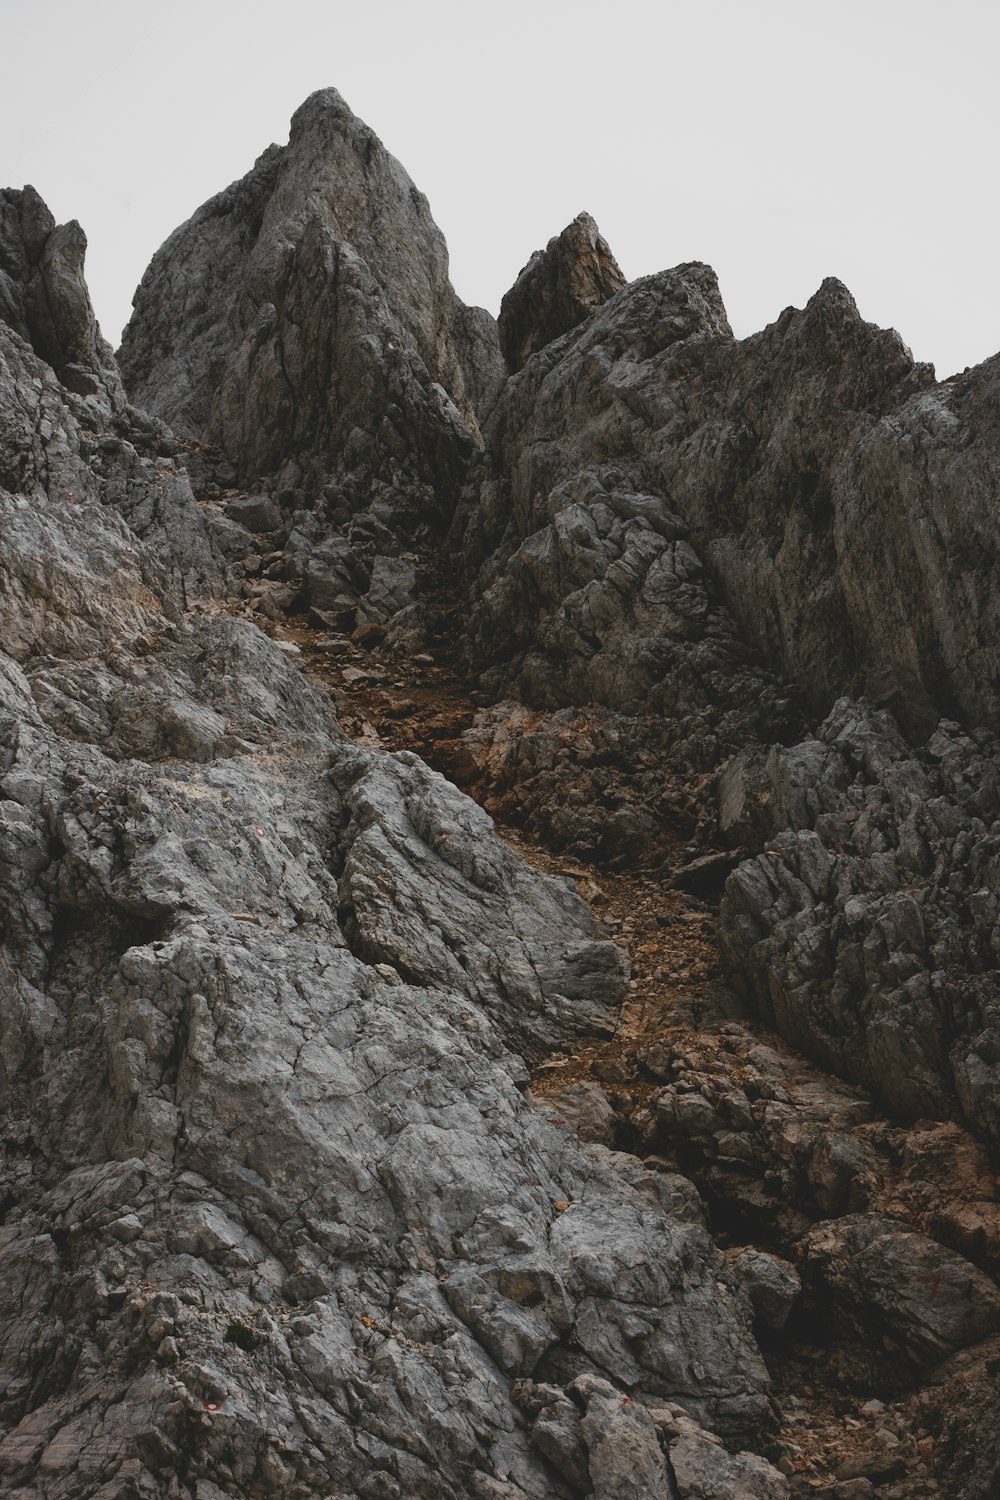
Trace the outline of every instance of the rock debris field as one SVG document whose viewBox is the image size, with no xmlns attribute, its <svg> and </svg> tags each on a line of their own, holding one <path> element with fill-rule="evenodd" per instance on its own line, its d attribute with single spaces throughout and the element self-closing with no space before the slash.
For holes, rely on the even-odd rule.
<svg viewBox="0 0 1000 1500">
<path fill-rule="evenodd" d="M 1000 1491 L 1000 818 L 999 357 L 942 383 L 890 332 L 865 323 L 837 280 L 751 338 L 735 340 L 711 268 L 692 263 L 629 283 L 587 213 L 531 257 L 494 318 L 459 302 L 427 200 L 333 89 L 305 101 L 289 136 L 171 235 L 149 264 L 117 355 L 101 337 L 86 290 L 82 228 L 57 225 L 34 187 L 0 191 L 0 1492 L 14 1500 L 925 1500 L 992 1500 Z"/>
</svg>

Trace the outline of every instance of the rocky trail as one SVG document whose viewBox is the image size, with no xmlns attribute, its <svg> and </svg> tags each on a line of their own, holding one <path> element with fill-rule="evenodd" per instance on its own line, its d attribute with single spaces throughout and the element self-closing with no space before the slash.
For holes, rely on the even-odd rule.
<svg viewBox="0 0 1000 1500">
<path fill-rule="evenodd" d="M 810 1134 L 844 1119 L 878 1155 L 878 1181 L 870 1183 L 863 1207 L 893 1215 L 970 1251 L 969 1235 L 947 1221 L 948 1199 L 961 1217 L 970 1218 L 969 1190 L 982 1194 L 972 1212 L 991 1227 L 974 1258 L 992 1272 L 1000 1266 L 1000 1186 L 975 1144 L 957 1128 L 928 1125 L 918 1173 L 900 1163 L 909 1143 L 859 1090 L 850 1090 L 810 1064 L 749 1013 L 725 978 L 717 931 L 719 896 L 733 858 L 689 842 L 690 827 L 664 828 L 655 859 L 643 869 L 569 860 L 511 818 L 503 787 L 492 780 L 489 759 L 477 766 L 464 739 L 481 706 L 461 672 L 462 597 L 441 579 L 427 651 L 413 656 L 388 647 L 378 627 L 345 634 L 299 612 L 270 618 L 265 629 L 330 699 L 342 728 L 357 744 L 414 753 L 464 789 L 495 816 L 499 834 L 519 857 L 544 873 L 570 880 L 629 960 L 630 982 L 610 1037 L 585 1038 L 545 1059 L 531 1072 L 531 1097 L 550 1124 L 596 1143 L 641 1155 L 650 1169 L 674 1177 L 681 1171 L 699 1186 L 712 1236 L 737 1260 L 758 1255 L 761 1272 L 757 1331 L 774 1383 L 766 1455 L 789 1480 L 793 1494 L 819 1494 L 834 1500 L 934 1500 L 941 1492 L 934 1477 L 931 1402 L 905 1393 L 887 1402 L 855 1377 L 855 1351 L 841 1347 L 837 1331 L 815 1306 L 802 1306 L 794 1246 L 805 1222 L 819 1216 L 823 1191 L 837 1193 L 835 1165 L 828 1181 L 788 1192 L 789 1183 L 756 1171 L 749 1151 L 719 1162 L 718 1137 L 685 1140 L 685 1127 L 662 1109 L 665 1083 L 708 1073 L 718 1094 L 741 1102 L 779 1093 L 792 1104 L 792 1133 Z M 687 1096 L 703 1109 L 703 1095 Z"/>
</svg>

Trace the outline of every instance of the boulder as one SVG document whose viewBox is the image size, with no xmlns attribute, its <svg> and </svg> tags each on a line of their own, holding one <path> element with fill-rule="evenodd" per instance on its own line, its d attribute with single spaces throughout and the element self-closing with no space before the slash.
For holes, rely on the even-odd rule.
<svg viewBox="0 0 1000 1500">
<path fill-rule="evenodd" d="M 870 1345 L 880 1337 L 889 1364 L 898 1371 L 927 1369 L 1000 1328 L 1000 1294 L 993 1282 L 962 1257 L 882 1214 L 859 1214 L 817 1225 L 803 1240 L 804 1269 L 813 1300 L 849 1326 L 855 1338 Z"/>
</svg>

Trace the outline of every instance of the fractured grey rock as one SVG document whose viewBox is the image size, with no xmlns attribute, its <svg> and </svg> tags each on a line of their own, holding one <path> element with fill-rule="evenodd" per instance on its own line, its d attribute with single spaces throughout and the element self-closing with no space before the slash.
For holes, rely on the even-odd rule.
<svg viewBox="0 0 1000 1500">
<path fill-rule="evenodd" d="M 821 1287 L 833 1317 L 845 1320 L 856 1337 L 873 1346 L 872 1331 L 879 1335 L 894 1358 L 896 1371 L 928 1367 L 1000 1329 L 1000 1296 L 992 1280 L 953 1252 L 883 1215 L 853 1215 L 817 1226 L 803 1241 L 806 1272 L 815 1294 Z"/>
<path fill-rule="evenodd" d="M 954 1356 L 937 1371 L 923 1404 L 928 1419 L 939 1432 L 937 1448 L 937 1467 L 943 1491 L 952 1500 L 990 1500 L 1000 1483 L 1000 1440 L 995 1421 L 997 1362 L 1000 1358 L 1000 1337 L 993 1336 Z"/>
<path fill-rule="evenodd" d="M 535 252 L 503 299 L 497 325 L 500 342 L 510 373 L 516 373 L 531 354 L 576 326 L 627 284 L 608 246 L 591 216 L 583 212 L 558 236 L 550 240 L 544 251 Z"/>
<path fill-rule="evenodd" d="M 905 1117 L 950 1117 L 959 1105 L 970 1125 L 994 1143 L 1000 1138 L 1000 1079 L 997 1072 L 998 989 L 996 980 L 997 846 L 1000 811 L 997 750 L 992 735 L 943 722 L 919 757 L 908 747 L 890 716 L 845 699 L 837 703 L 813 742 L 787 750 L 777 747 L 768 755 L 759 784 L 756 817 L 775 831 L 764 853 L 740 866 L 727 882 L 721 929 L 722 950 L 734 972 L 748 982 L 756 1001 L 788 1039 L 824 1064 L 875 1091 Z"/>
<path fill-rule="evenodd" d="M 993 582 L 995 361 L 941 386 L 834 281 L 751 340 L 734 340 L 712 271 L 693 264 L 626 286 L 594 224 L 582 216 L 528 266 L 505 302 L 500 326 L 453 295 L 443 241 L 409 178 L 332 90 L 297 111 L 290 137 L 173 235 L 143 278 L 122 353 L 130 389 L 152 414 L 129 407 L 85 293 L 82 231 L 55 225 L 32 189 L 0 198 L 0 905 L 0 1098 L 5 1108 L 0 1483 L 28 1500 L 285 1494 L 359 1500 L 545 1500 L 572 1494 L 780 1500 L 789 1486 L 763 1459 L 723 1447 L 752 1442 L 767 1408 L 767 1374 L 751 1335 L 751 1307 L 776 1338 L 798 1291 L 789 1263 L 747 1248 L 733 1271 L 710 1240 L 699 1194 L 799 1248 L 812 1313 L 823 1303 L 858 1378 L 900 1384 L 1000 1325 L 996 1287 L 969 1259 L 881 1212 L 888 1155 L 908 1155 L 911 1196 L 924 1151 L 962 1162 L 975 1192 L 983 1164 L 949 1121 L 958 1111 L 997 1148 L 997 748 L 989 733 L 938 720 L 942 709 L 997 726 L 997 618 Z M 465 658 L 483 709 L 455 752 L 470 780 L 495 778 L 499 811 L 609 863 L 667 856 L 705 896 L 739 848 L 759 851 L 729 878 L 721 926 L 728 968 L 771 1025 L 850 1084 L 827 1079 L 728 1021 L 695 1039 L 675 1025 L 636 1064 L 657 1083 L 629 1122 L 659 1164 L 607 1149 L 619 1134 L 594 1087 L 534 1109 L 524 1060 L 613 1031 L 628 968 L 568 882 L 532 872 L 499 840 L 488 815 L 414 757 L 351 746 L 294 659 L 231 610 L 293 608 L 401 654 L 423 648 L 451 609 L 459 556 L 471 590 Z M 989 1263 L 989 1204 L 921 1201 L 921 1220 Z M 894 1133 L 857 1085 L 872 1091 L 920 1130 Z M 969 1423 L 949 1438 L 969 1470 Z"/>
<path fill-rule="evenodd" d="M 253 532 L 275 532 L 282 524 L 282 514 L 280 509 L 269 495 L 252 495 L 240 497 L 228 502 L 225 507 L 226 516 Z"/>
<path fill-rule="evenodd" d="M 503 368 L 492 321 L 460 304 L 447 279 L 447 251 L 425 200 L 368 127 L 354 117 L 335 89 L 314 93 L 295 114 L 287 147 L 270 146 L 246 177 L 203 206 L 161 249 L 143 279 L 119 357 L 133 397 L 185 437 L 204 437 L 221 448 L 245 481 L 298 464 L 292 487 L 303 485 L 302 465 L 314 474 L 319 488 L 336 468 L 341 489 L 379 486 L 399 504 L 407 487 L 430 509 L 435 491 L 457 484 L 463 459 L 477 435 L 476 407 L 490 401 Z"/>
<path fill-rule="evenodd" d="M 588 1470 L 596 1500 L 677 1500 L 678 1493 L 669 1476 L 653 1422 L 642 1406 L 623 1397 L 607 1382 L 581 1376 L 572 1387 L 586 1400 L 586 1412 L 581 1422 L 581 1434 L 587 1449 Z"/>
<path fill-rule="evenodd" d="M 486 1009 L 511 1044 L 533 1055 L 573 1035 L 610 1033 L 627 978 L 627 964 L 619 949 L 604 936 L 570 883 L 529 872 L 497 836 L 488 815 L 409 752 L 390 757 L 355 749 L 338 755 L 331 772 L 350 816 L 341 889 L 350 941 L 368 960 L 391 963 L 410 981 L 453 988 L 471 995 Z"/>
<path fill-rule="evenodd" d="M 53 369 L 64 387 L 82 397 L 99 395 L 118 413 L 126 402 L 111 350 L 100 334 L 84 278 L 85 234 L 77 221 L 59 227 L 34 188 L 28 185 L 22 190 L 0 190 L 0 320 L 30 343 L 35 353 Z"/>
<path fill-rule="evenodd" d="M 825 712 L 841 692 L 869 690 L 898 700 L 901 683 L 922 707 L 913 728 L 932 726 L 928 705 L 956 703 L 980 720 L 996 719 L 988 532 L 991 500 L 989 438 L 995 405 L 996 361 L 935 387 L 931 368 L 916 364 L 896 334 L 864 324 L 846 288 L 830 278 L 802 310 L 787 309 L 772 326 L 744 341 L 733 340 L 714 278 L 706 267 L 686 266 L 630 284 L 563 337 L 539 351 L 507 386 L 488 433 L 492 464 L 472 477 L 479 504 L 470 510 L 466 538 L 486 566 L 475 592 L 487 598 L 493 582 L 489 553 L 540 544 L 547 499 L 572 477 L 604 465 L 619 465 L 640 489 L 654 471 L 664 504 L 687 525 L 690 545 L 713 574 L 747 644 L 804 691 L 815 710 Z M 871 558 L 883 559 L 878 587 L 872 585 Z M 598 545 L 590 577 L 603 574 Z"/>
<path fill-rule="evenodd" d="M 541 1500 L 564 1493 L 510 1395 L 517 1376 L 587 1377 L 672 1398 L 737 1440 L 747 1440 L 766 1413 L 767 1374 L 751 1336 L 748 1309 L 710 1237 L 638 1163 L 584 1151 L 524 1098 L 525 1064 L 511 1045 L 539 1048 L 612 1023 L 627 971 L 568 883 L 534 874 L 497 840 L 487 816 L 414 758 L 354 749 L 286 651 L 218 606 L 229 584 L 217 538 L 174 462 L 146 455 L 144 431 L 104 432 L 103 411 L 65 388 L 21 336 L 3 327 L 0 477 L 3 518 L 0 681 L 0 1003 L 4 1289 L 0 1297 L 1 1487 L 45 1500 L 96 1493 L 202 1497 L 237 1493 Z"/>
<path fill-rule="evenodd" d="M 587 1081 L 574 1084 L 546 1093 L 544 1108 L 549 1115 L 561 1119 L 575 1130 L 580 1140 L 610 1147 L 613 1143 L 617 1122 L 615 1113 L 603 1089 L 595 1083 Z"/>
<path fill-rule="evenodd" d="M 702 1433 L 683 1430 L 669 1446 L 669 1461 L 681 1500 L 786 1500 L 790 1492 L 788 1482 L 782 1474 L 764 1459 L 752 1453 L 742 1452 L 734 1455 Z"/>
</svg>

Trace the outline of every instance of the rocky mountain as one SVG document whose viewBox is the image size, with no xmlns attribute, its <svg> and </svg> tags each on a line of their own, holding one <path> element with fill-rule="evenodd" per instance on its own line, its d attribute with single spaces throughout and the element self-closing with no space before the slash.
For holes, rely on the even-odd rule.
<svg viewBox="0 0 1000 1500">
<path fill-rule="evenodd" d="M 372 132 L 328 89 L 295 113 L 289 138 L 179 228 L 150 263 L 117 359 L 100 336 L 86 289 L 81 227 L 57 226 L 34 188 L 0 193 L 0 1080 L 4 1125 L 0 1180 L 0 1488 L 16 1500 L 412 1500 L 787 1500 L 806 1493 L 834 1500 L 989 1500 L 1000 1482 L 994 1382 L 1000 1365 L 1000 994 L 1000 798 L 995 515 L 1000 439 L 997 360 L 942 385 L 833 281 L 757 336 L 735 340 L 711 269 L 689 264 L 629 284 L 586 213 L 530 259 L 494 319 L 459 302 L 427 203 Z"/>
</svg>

